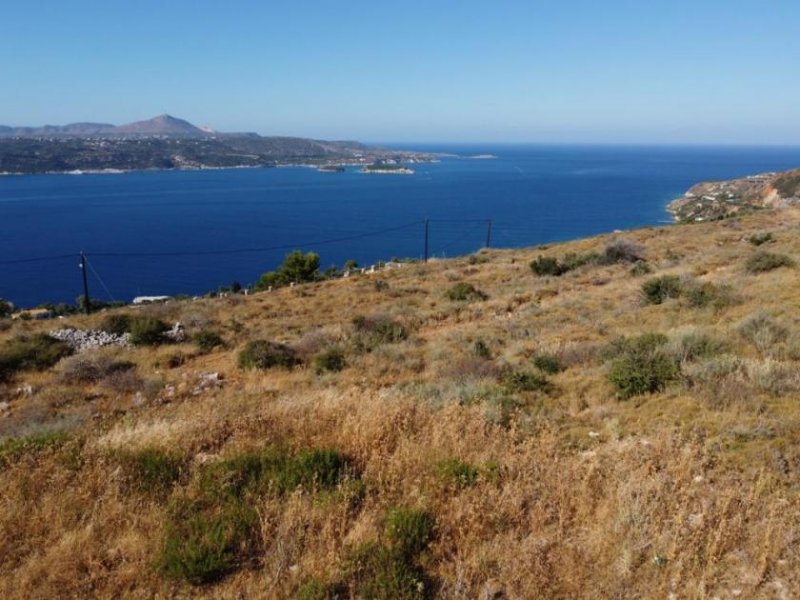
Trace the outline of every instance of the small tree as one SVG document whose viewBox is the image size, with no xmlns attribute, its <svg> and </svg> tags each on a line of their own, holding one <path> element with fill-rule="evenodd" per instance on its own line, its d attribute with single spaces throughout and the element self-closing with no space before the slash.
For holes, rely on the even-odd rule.
<svg viewBox="0 0 800 600">
<path fill-rule="evenodd" d="M 300 250 L 296 250 L 287 254 L 282 265 L 275 271 L 271 271 L 263 274 L 256 286 L 259 289 L 265 289 L 271 287 L 277 287 L 294 283 L 299 283 L 313 281 L 319 278 L 320 274 L 320 258 L 318 254 L 311 252 L 304 254 Z"/>
<path fill-rule="evenodd" d="M 4 318 L 9 316 L 13 311 L 13 305 L 8 301 L 4 299 L 0 298 L 0 318 Z"/>
<path fill-rule="evenodd" d="M 315 279 L 318 273 L 320 266 L 320 256 L 312 251 L 304 255 L 300 250 L 296 250 L 286 256 L 283 263 L 279 269 L 279 271 L 287 283 L 293 282 L 297 283 L 311 281 Z"/>
</svg>

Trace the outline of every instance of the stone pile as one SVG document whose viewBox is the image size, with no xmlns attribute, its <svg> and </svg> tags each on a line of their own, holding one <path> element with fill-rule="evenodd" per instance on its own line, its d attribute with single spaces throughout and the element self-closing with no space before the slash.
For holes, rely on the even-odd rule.
<svg viewBox="0 0 800 600">
<path fill-rule="evenodd" d="M 130 346 L 129 334 L 118 335 L 99 330 L 80 330 L 72 328 L 65 328 L 49 332 L 50 337 L 63 341 L 78 352 L 95 349 L 107 346 Z"/>
<path fill-rule="evenodd" d="M 180 322 L 176 322 L 174 326 L 168 331 L 164 333 L 164 336 L 173 342 L 178 343 L 184 342 L 186 339 L 186 335 L 185 330 L 183 326 Z"/>
</svg>

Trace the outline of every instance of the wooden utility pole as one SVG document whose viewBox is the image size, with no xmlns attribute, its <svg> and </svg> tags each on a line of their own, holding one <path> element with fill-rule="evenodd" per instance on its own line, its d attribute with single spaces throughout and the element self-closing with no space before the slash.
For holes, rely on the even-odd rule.
<svg viewBox="0 0 800 600">
<path fill-rule="evenodd" d="M 487 229 L 486 242 L 485 247 L 490 249 L 491 245 L 492 223 L 492 222 L 491 218 L 487 221 Z"/>
</svg>

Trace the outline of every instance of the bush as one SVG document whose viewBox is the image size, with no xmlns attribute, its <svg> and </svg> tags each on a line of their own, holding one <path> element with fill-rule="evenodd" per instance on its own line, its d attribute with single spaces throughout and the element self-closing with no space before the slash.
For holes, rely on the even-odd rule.
<svg viewBox="0 0 800 600">
<path fill-rule="evenodd" d="M 232 457 L 206 467 L 201 473 L 200 480 L 202 489 L 211 497 L 229 497 L 241 499 L 249 494 L 261 494 L 271 489 L 279 493 L 291 492 L 299 487 L 309 490 L 334 488 L 344 476 L 348 466 L 348 460 L 335 450 L 325 449 L 316 449 L 304 450 L 293 456 L 275 447 L 268 447 L 262 451 Z"/>
<path fill-rule="evenodd" d="M 688 305 L 694 308 L 701 308 L 709 306 L 719 309 L 734 303 L 734 299 L 733 294 L 730 288 L 726 286 L 718 286 L 709 282 L 693 283 L 685 286 L 682 293 L 685 297 Z"/>
<path fill-rule="evenodd" d="M 102 386 L 118 394 L 132 394 L 143 390 L 147 382 L 132 369 L 126 370 L 118 370 L 107 374 L 102 380 Z"/>
<path fill-rule="evenodd" d="M 184 461 L 180 455 L 153 448 L 146 448 L 136 451 L 122 452 L 116 457 L 124 473 L 138 491 L 159 496 L 164 496 L 170 491 L 175 481 L 179 478 Z"/>
<path fill-rule="evenodd" d="M 341 348 L 335 347 L 327 350 L 317 355 L 314 359 L 313 365 L 316 373 L 321 374 L 325 372 L 338 372 L 342 370 L 346 367 L 346 360 L 344 351 Z"/>
<path fill-rule="evenodd" d="M 454 484 L 458 487 L 467 487 L 473 485 L 477 482 L 478 474 L 478 469 L 456 458 L 441 460 L 436 466 L 437 473 L 443 479 Z"/>
<path fill-rule="evenodd" d="M 68 357 L 62 360 L 59 366 L 60 380 L 66 383 L 96 383 L 114 374 L 133 370 L 137 367 L 133 362 L 117 360 L 107 354 L 92 352 Z"/>
<path fill-rule="evenodd" d="M 789 257 L 784 255 L 760 251 L 750 256 L 747 261 L 745 267 L 747 272 L 751 274 L 756 274 L 771 271 L 783 267 L 793 267 L 796 263 Z"/>
<path fill-rule="evenodd" d="M 492 356 L 491 350 L 484 340 L 476 340 L 473 346 L 473 355 L 478 358 L 486 360 L 491 360 Z"/>
<path fill-rule="evenodd" d="M 422 510 L 399 507 L 391 510 L 387 515 L 385 520 L 384 533 L 388 545 L 393 551 L 406 558 L 411 559 L 417 556 L 426 549 L 433 536 L 435 521 L 431 514 Z"/>
<path fill-rule="evenodd" d="M 639 337 L 622 340 L 620 344 L 621 352 L 617 358 L 613 360 L 608 376 L 609 381 L 616 387 L 618 398 L 627 399 L 634 396 L 662 391 L 667 384 L 678 377 L 679 371 L 677 363 L 666 350 L 667 337 L 660 334 L 645 334 Z"/>
<path fill-rule="evenodd" d="M 690 362 L 698 359 L 720 354 L 726 350 L 725 344 L 716 339 L 704 331 L 694 328 L 688 328 L 678 333 L 668 345 L 668 352 L 680 363 Z"/>
<path fill-rule="evenodd" d="M 544 373 L 555 374 L 563 370 L 563 367 L 558 357 L 552 354 L 541 353 L 535 356 L 533 360 L 534 366 Z"/>
<path fill-rule="evenodd" d="M 562 274 L 583 266 L 597 263 L 600 259 L 599 254 L 592 252 L 588 253 L 567 253 L 563 258 L 561 264 Z"/>
<path fill-rule="evenodd" d="M 786 339 L 788 335 L 788 330 L 765 312 L 759 311 L 748 316 L 740 322 L 737 328 L 739 334 L 756 347 L 762 354 L 766 353 L 774 346 L 778 343 Z"/>
<path fill-rule="evenodd" d="M 488 295 L 483 292 L 470 283 L 462 282 L 450 288 L 446 293 L 447 298 L 452 301 L 468 302 L 475 301 L 480 301 L 488 299 Z"/>
<path fill-rule="evenodd" d="M 265 340 L 256 340 L 247 343 L 245 347 L 240 351 L 237 359 L 239 367 L 243 369 L 257 369 L 264 370 L 276 367 L 291 368 L 300 362 L 299 361 L 294 350 L 285 345 Z"/>
<path fill-rule="evenodd" d="M 435 521 L 431 514 L 423 511 L 405 508 L 395 508 L 388 513 L 385 519 L 381 543 L 368 543 L 357 548 L 352 554 L 346 564 L 346 571 L 354 580 L 357 597 L 368 598 L 395 599 L 422 599 L 431 595 L 431 591 L 426 585 L 426 577 L 420 566 L 420 556 L 427 548 L 433 536 Z"/>
<path fill-rule="evenodd" d="M 120 336 L 131 331 L 131 326 L 134 318 L 131 315 L 122 313 L 123 314 L 111 314 L 106 316 L 101 322 L 100 329 L 108 333 Z"/>
<path fill-rule="evenodd" d="M 168 340 L 164 335 L 170 328 L 162 321 L 156 318 L 147 316 L 137 316 L 131 319 L 129 330 L 131 343 L 138 346 L 152 346 L 164 343 Z"/>
<path fill-rule="evenodd" d="M 660 277 L 649 279 L 642 284 L 642 292 L 646 302 L 650 304 L 660 304 L 669 299 L 678 298 L 682 291 L 682 284 L 679 277 L 671 275 L 666 275 Z"/>
<path fill-rule="evenodd" d="M 651 274 L 653 271 L 652 267 L 646 262 L 642 261 L 637 261 L 631 268 L 629 272 L 631 276 L 636 277 L 640 277 L 646 275 Z"/>
<path fill-rule="evenodd" d="M 616 239 L 608 242 L 605 247 L 603 254 L 599 259 L 599 263 L 607 265 L 622 263 L 639 263 L 645 260 L 644 253 L 644 249 L 641 245 L 626 239 Z"/>
<path fill-rule="evenodd" d="M 193 342 L 201 353 L 208 353 L 214 350 L 215 348 L 224 346 L 224 340 L 219 334 L 213 331 L 204 329 L 196 333 L 193 337 Z"/>
<path fill-rule="evenodd" d="M 553 387 L 547 378 L 541 374 L 516 371 L 512 371 L 505 374 L 503 378 L 503 384 L 508 391 L 513 393 L 541 391 L 547 393 L 552 391 Z"/>
<path fill-rule="evenodd" d="M 45 334 L 36 334 L 29 336 L 23 336 L 7 341 L 0 352 L 0 381 L 5 381 L 18 371 L 29 370 L 44 370 L 54 365 L 60 360 L 73 352 L 70 346 L 64 342 L 53 338 Z"/>
<path fill-rule="evenodd" d="M 537 276 L 560 276 L 565 272 L 562 265 L 561 266 L 556 258 L 543 256 L 539 256 L 531 262 L 529 266 Z"/>
<path fill-rule="evenodd" d="M 32 454 L 36 454 L 45 450 L 58 447 L 64 444 L 68 438 L 67 432 L 59 431 L 50 431 L 19 438 L 10 438 L 0 442 L 0 469 L 14 461 L 25 455 Z"/>
<path fill-rule="evenodd" d="M 760 246 L 768 242 L 770 242 L 774 240 L 772 233 L 766 232 L 759 232 L 750 236 L 748 241 L 755 246 Z"/>
<path fill-rule="evenodd" d="M 407 339 L 408 333 L 404 326 L 387 315 L 378 314 L 369 316 L 358 316 L 352 321 L 356 335 L 356 348 L 368 351 L 381 344 L 388 343 L 394 343 Z"/>
<path fill-rule="evenodd" d="M 214 582 L 233 570 L 250 554 L 257 542 L 255 534 L 259 517 L 253 509 L 238 502 L 227 502 L 220 506 L 207 504 L 201 500 L 192 501 L 184 500 L 173 506 L 165 530 L 164 542 L 157 562 L 160 569 L 166 576 L 187 581 L 194 584 L 204 584 Z"/>
</svg>

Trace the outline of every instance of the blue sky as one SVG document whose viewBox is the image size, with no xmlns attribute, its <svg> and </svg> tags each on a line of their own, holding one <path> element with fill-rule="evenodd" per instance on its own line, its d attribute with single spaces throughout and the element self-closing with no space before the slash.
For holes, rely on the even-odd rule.
<svg viewBox="0 0 800 600">
<path fill-rule="evenodd" d="M 404 2 L 187 0 L 0 0 L 0 123 L 13 125 L 96 121 L 123 123 L 166 112 L 215 129 L 371 141 L 607 142 L 800 144 L 800 3 L 796 0 L 491 0 L 409 0 Z"/>
</svg>

